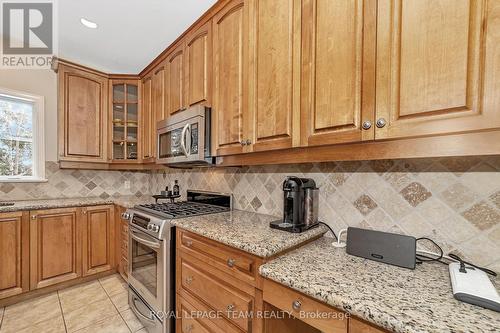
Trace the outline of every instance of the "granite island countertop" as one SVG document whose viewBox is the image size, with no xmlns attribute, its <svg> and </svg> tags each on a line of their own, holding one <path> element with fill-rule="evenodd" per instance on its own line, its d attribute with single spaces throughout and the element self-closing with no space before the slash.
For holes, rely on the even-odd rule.
<svg viewBox="0 0 500 333">
<path fill-rule="evenodd" d="M 183 229 L 219 242 L 224 244 L 263 258 L 268 258 L 301 244 L 307 241 L 320 236 L 326 232 L 327 228 L 321 225 L 317 227 L 302 233 L 296 234 L 270 228 L 269 223 L 280 218 L 274 216 L 236 210 L 228 212 L 177 219 L 172 221 L 172 224 Z"/>
<path fill-rule="evenodd" d="M 48 209 L 71 207 L 79 207 L 101 205 L 115 204 L 127 208 L 131 208 L 136 205 L 146 203 L 153 203 L 154 199 L 150 196 L 120 196 L 116 197 L 103 198 L 97 197 L 75 198 L 44 199 L 40 199 L 16 201 L 4 201 L 7 202 L 13 202 L 14 206 L 0 206 L 0 213 L 7 212 Z"/>
<path fill-rule="evenodd" d="M 270 279 L 379 326 L 394 332 L 416 333 L 425 332 L 500 332 L 500 313 L 457 301 L 453 298 L 448 267 L 439 263 L 424 263 L 413 270 L 396 267 L 348 255 L 344 248 L 338 249 L 331 246 L 332 240 L 324 237 L 277 258 L 261 266 L 259 270 L 263 277 Z M 498 278 L 493 281 L 497 288 L 500 284 Z"/>
</svg>

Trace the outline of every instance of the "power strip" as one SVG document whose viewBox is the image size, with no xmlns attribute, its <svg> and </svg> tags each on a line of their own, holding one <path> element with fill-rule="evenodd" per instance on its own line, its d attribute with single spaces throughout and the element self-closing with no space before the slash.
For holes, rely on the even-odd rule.
<svg viewBox="0 0 500 333">
<path fill-rule="evenodd" d="M 457 262 L 454 262 L 449 264 L 450 277 L 454 296 L 457 300 L 476 305 L 498 312 L 500 312 L 500 297 L 494 286 L 488 277 L 486 273 L 479 269 L 470 266 L 466 264 L 461 269 L 461 263 Z"/>
</svg>

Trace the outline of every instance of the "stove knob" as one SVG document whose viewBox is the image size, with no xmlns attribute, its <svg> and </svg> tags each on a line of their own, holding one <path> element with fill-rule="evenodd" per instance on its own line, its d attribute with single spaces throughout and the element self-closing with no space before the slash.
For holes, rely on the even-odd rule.
<svg viewBox="0 0 500 333">
<path fill-rule="evenodd" d="M 121 218 L 124 220 L 129 220 L 130 218 L 130 214 L 126 212 L 125 212 L 121 214 Z"/>
<path fill-rule="evenodd" d="M 147 230 L 150 230 L 148 231 L 152 230 L 152 226 L 154 225 L 148 224 L 147 226 Z"/>
<path fill-rule="evenodd" d="M 157 225 L 152 225 L 151 228 L 152 231 L 158 233 L 159 229 L 159 226 Z"/>
</svg>

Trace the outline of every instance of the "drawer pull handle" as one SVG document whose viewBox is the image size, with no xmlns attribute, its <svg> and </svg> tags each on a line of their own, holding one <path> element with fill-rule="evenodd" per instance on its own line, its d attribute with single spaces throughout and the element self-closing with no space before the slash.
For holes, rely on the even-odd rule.
<svg viewBox="0 0 500 333">
<path fill-rule="evenodd" d="M 227 307 L 227 311 L 230 312 L 235 310 L 235 305 L 233 304 L 229 304 Z"/>
<path fill-rule="evenodd" d="M 232 258 L 229 258 L 227 261 L 227 265 L 232 268 L 233 267 L 234 267 L 236 260 Z"/>
<path fill-rule="evenodd" d="M 292 302 L 292 308 L 297 311 L 300 310 L 302 304 L 301 303 L 299 300 L 296 300 Z"/>
<path fill-rule="evenodd" d="M 187 276 L 185 280 L 188 285 L 192 283 L 193 281 L 193 277 L 191 276 Z"/>
<path fill-rule="evenodd" d="M 190 333 L 193 329 L 195 327 L 191 324 L 187 325 L 185 328 L 185 332 L 188 333 Z"/>
<path fill-rule="evenodd" d="M 188 240 L 187 239 L 186 244 L 187 247 L 191 247 L 193 244 L 194 243 L 190 240 Z"/>
</svg>

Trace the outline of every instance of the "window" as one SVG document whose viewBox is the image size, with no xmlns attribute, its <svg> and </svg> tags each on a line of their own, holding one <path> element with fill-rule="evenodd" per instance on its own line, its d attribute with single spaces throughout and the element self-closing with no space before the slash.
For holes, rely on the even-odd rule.
<svg viewBox="0 0 500 333">
<path fill-rule="evenodd" d="M 30 95 L 18 92 L 0 88 L 0 182 L 44 181 L 45 175 L 44 140 L 44 111 L 43 109 L 44 101 L 43 97 Z"/>
</svg>

